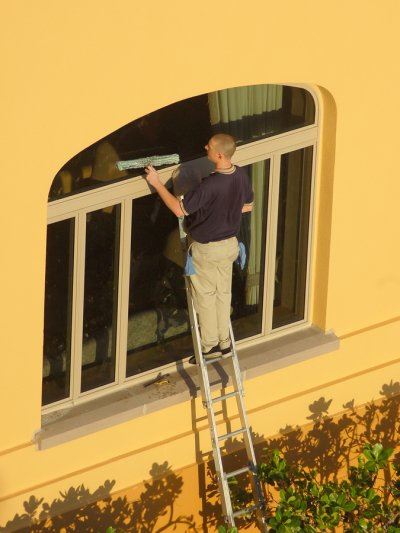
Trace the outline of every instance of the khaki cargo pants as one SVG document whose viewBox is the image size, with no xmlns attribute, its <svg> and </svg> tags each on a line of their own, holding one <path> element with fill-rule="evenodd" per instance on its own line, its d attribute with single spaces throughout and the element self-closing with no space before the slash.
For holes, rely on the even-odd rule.
<svg viewBox="0 0 400 533">
<path fill-rule="evenodd" d="M 228 239 L 204 244 L 192 241 L 191 252 L 196 274 L 189 276 L 195 308 L 198 315 L 201 334 L 202 351 L 207 352 L 219 343 L 221 350 L 230 346 L 229 328 L 231 301 L 232 271 L 232 263 L 238 258 L 239 248 L 237 238 L 233 237 Z"/>
</svg>

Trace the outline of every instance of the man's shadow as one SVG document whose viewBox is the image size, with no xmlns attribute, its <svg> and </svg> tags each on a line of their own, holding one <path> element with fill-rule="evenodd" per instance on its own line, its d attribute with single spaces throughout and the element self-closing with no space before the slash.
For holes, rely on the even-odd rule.
<svg viewBox="0 0 400 533">
<path fill-rule="evenodd" d="M 184 195 L 198 186 L 204 178 L 210 174 L 215 168 L 215 166 L 206 156 L 201 158 L 186 162 L 181 163 L 172 175 L 172 182 L 174 194 L 177 196 Z"/>
</svg>

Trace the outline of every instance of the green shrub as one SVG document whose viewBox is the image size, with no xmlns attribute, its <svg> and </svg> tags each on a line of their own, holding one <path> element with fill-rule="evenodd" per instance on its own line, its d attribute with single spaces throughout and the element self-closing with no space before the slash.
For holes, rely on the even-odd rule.
<svg viewBox="0 0 400 533">
<path fill-rule="evenodd" d="M 225 526 L 219 526 L 218 529 L 218 533 L 238 533 L 238 529 L 235 527 L 226 528 Z"/>
<path fill-rule="evenodd" d="M 384 449 L 381 444 L 367 444 L 363 449 L 362 454 L 358 459 L 358 466 L 350 467 L 349 478 L 339 482 L 331 481 L 323 484 L 317 483 L 317 473 L 315 469 L 309 472 L 302 468 L 290 467 L 278 450 L 270 451 L 258 468 L 259 479 L 264 484 L 266 496 L 265 518 L 266 522 L 266 531 L 281 533 L 303 532 L 308 533 L 334 531 L 338 527 L 342 527 L 344 532 L 400 533 L 400 464 L 393 464 L 394 475 L 391 471 L 389 459 L 393 452 L 391 448 Z M 234 502 L 235 508 L 247 506 L 248 498 L 236 497 Z M 386 485 L 380 486 L 378 475 L 384 471 L 386 475 L 385 480 L 390 480 Z M 218 531 L 222 533 L 235 533 L 236 528 L 226 529 L 222 526 Z M 271 492 L 278 496 L 276 500 Z"/>
</svg>

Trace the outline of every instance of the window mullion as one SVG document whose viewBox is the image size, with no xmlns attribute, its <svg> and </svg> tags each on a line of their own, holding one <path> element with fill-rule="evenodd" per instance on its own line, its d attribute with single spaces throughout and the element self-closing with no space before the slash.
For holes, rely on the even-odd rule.
<svg viewBox="0 0 400 533">
<path fill-rule="evenodd" d="M 79 212 L 76 218 L 75 249 L 75 302 L 74 309 L 75 315 L 73 323 L 74 327 L 72 338 L 72 360 L 71 364 L 72 370 L 71 375 L 73 376 L 71 386 L 73 400 L 80 396 L 81 387 L 82 357 L 83 335 L 83 315 L 84 293 L 85 265 L 86 222 L 86 212 Z"/>
<path fill-rule="evenodd" d="M 281 160 L 280 155 L 275 154 L 271 159 L 270 182 L 268 217 L 267 226 L 267 260 L 265 290 L 264 300 L 265 304 L 264 310 L 265 316 L 264 320 L 265 328 L 264 334 L 269 334 L 272 330 L 273 306 L 274 299 L 275 285 L 276 243 L 277 245 L 277 229 L 279 198 L 280 166 Z"/>
<path fill-rule="evenodd" d="M 120 384 L 124 382 L 126 377 L 127 345 L 128 320 L 129 302 L 130 269 L 131 251 L 131 234 L 132 212 L 132 199 L 130 198 L 123 201 L 121 205 L 121 224 L 120 247 L 119 287 L 118 298 L 117 346 L 117 374 L 116 381 Z"/>
</svg>

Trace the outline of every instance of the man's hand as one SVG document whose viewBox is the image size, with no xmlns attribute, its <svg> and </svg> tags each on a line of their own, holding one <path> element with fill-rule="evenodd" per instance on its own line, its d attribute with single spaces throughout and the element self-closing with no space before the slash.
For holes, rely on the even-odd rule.
<svg viewBox="0 0 400 533">
<path fill-rule="evenodd" d="M 242 213 L 244 213 L 251 212 L 253 209 L 253 204 L 244 204 L 243 208 L 242 209 Z"/>
<path fill-rule="evenodd" d="M 150 165 L 145 168 L 146 174 L 146 179 L 149 184 L 154 187 L 162 200 L 165 204 L 177 217 L 184 216 L 184 214 L 181 208 L 179 200 L 172 194 L 168 191 L 164 185 L 160 180 L 157 171 Z"/>
<path fill-rule="evenodd" d="M 157 185 L 161 183 L 157 172 L 154 168 L 154 167 L 150 165 L 145 168 L 147 182 L 155 188 L 157 187 Z"/>
</svg>

